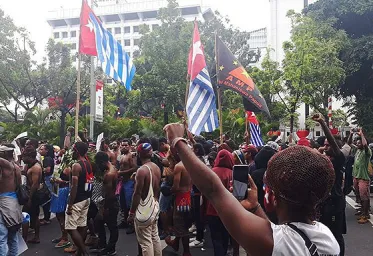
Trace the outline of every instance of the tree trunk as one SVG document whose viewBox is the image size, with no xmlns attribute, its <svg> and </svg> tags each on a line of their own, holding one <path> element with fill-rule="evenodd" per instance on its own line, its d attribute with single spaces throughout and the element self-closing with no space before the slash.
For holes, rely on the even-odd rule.
<svg viewBox="0 0 373 256">
<path fill-rule="evenodd" d="M 60 133 L 59 131 L 60 139 L 60 143 L 61 149 L 63 148 L 64 144 L 65 135 L 66 127 L 65 128 L 66 124 L 66 120 L 67 112 L 63 109 L 61 109 L 60 127 Z"/>
<path fill-rule="evenodd" d="M 293 142 L 293 138 L 294 122 L 294 113 L 292 113 L 290 117 L 290 132 L 289 143 L 292 143 Z"/>
</svg>

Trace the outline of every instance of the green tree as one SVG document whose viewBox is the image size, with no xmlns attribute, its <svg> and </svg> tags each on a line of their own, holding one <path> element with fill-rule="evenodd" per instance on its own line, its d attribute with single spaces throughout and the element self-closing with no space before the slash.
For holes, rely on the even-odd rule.
<svg viewBox="0 0 373 256">
<path fill-rule="evenodd" d="M 66 118 L 68 114 L 73 115 L 72 110 L 75 109 L 76 100 L 77 76 L 77 69 L 72 59 L 77 57 L 72 55 L 70 46 L 65 44 L 55 42 L 54 40 L 50 39 L 47 46 L 47 57 L 39 68 L 40 72 L 46 79 L 50 97 L 54 98 L 53 106 L 50 106 L 58 111 L 58 115 L 60 123 L 59 132 L 60 141 L 59 144 L 62 145 L 65 132 L 66 132 Z M 81 95 L 82 103 L 89 95 L 90 81 L 89 77 L 90 65 L 89 57 L 82 56 L 81 75 Z M 81 109 L 81 115 L 85 114 L 84 109 Z"/>
<path fill-rule="evenodd" d="M 169 0 L 168 7 L 160 10 L 158 18 L 162 23 L 160 27 L 150 33 L 148 29 L 144 28 L 140 31 L 144 34 L 140 42 L 140 49 L 139 56 L 136 61 L 137 71 L 137 75 L 134 81 L 134 88 L 141 91 L 134 95 L 130 95 L 136 104 L 130 103 L 130 113 L 140 113 L 144 116 L 149 115 L 156 119 L 163 116 L 164 112 L 174 112 L 174 110 L 185 106 L 185 99 L 186 87 L 189 83 L 187 76 L 187 63 L 189 50 L 192 42 L 193 26 L 193 22 L 186 22 L 180 15 L 177 2 L 176 0 Z M 214 79 L 216 73 L 214 44 L 216 31 L 245 66 L 252 61 L 254 54 L 249 48 L 248 41 L 250 35 L 246 32 L 242 32 L 232 26 L 227 18 L 224 18 L 216 11 L 215 16 L 212 20 L 203 23 L 199 22 L 199 28 L 204 48 L 206 60 L 212 81 L 214 87 L 217 79 Z M 223 104 L 223 108 L 230 108 L 229 104 L 230 100 L 224 97 Z M 162 109 L 160 105 L 165 105 L 166 110 Z M 242 108 L 242 101 L 240 105 Z"/>
<path fill-rule="evenodd" d="M 39 71 L 35 62 L 32 61 L 32 58 L 36 52 L 35 50 L 34 43 L 29 38 L 28 32 L 24 29 L 16 26 L 11 18 L 5 15 L 5 13 L 0 8 L 0 88 L 2 92 L 0 98 L 0 103 L 4 109 L 8 111 L 17 122 L 19 114 L 18 110 L 21 108 L 27 111 L 31 110 L 38 106 L 42 101 L 48 97 L 50 92 L 46 88 L 47 81 Z M 11 101 L 16 102 L 15 109 L 10 109 L 9 105 Z"/>
<path fill-rule="evenodd" d="M 287 16 L 291 19 L 292 27 L 291 41 L 284 43 L 285 58 L 283 62 L 283 82 L 275 84 L 274 89 L 284 105 L 287 113 L 290 119 L 290 132 L 292 133 L 295 122 L 296 112 L 302 102 L 310 104 L 316 110 L 326 115 L 328 97 L 336 93 L 338 85 L 345 79 L 342 63 L 338 58 L 339 51 L 342 47 L 346 38 L 344 33 L 336 30 L 328 23 L 317 23 L 312 18 L 290 11 Z"/>
<path fill-rule="evenodd" d="M 346 72 L 346 78 L 339 88 L 340 95 L 346 99 L 346 105 L 350 107 L 350 112 L 355 118 L 354 122 L 367 130 L 369 135 L 373 135 L 373 120 L 370 113 L 373 108 L 373 87 L 371 86 L 373 82 L 372 72 L 373 58 L 373 29 L 371 25 L 371 18 L 373 15 L 373 2 L 364 0 L 320 0 L 309 6 L 306 10 L 307 15 L 314 18 L 318 22 L 331 22 L 334 28 L 344 31 L 347 35 L 347 43 L 340 52 L 340 58 L 343 62 L 343 66 Z"/>
</svg>

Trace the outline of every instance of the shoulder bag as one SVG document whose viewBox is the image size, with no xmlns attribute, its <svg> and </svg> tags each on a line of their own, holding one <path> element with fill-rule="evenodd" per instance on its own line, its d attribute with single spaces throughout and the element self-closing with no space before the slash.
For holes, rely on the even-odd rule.
<svg viewBox="0 0 373 256">
<path fill-rule="evenodd" d="M 139 205 L 136 211 L 135 217 L 137 226 L 146 227 L 153 224 L 157 221 L 159 213 L 159 205 L 157 201 L 155 200 L 154 195 L 152 183 L 152 173 L 150 168 L 146 165 L 144 166 L 148 168 L 150 176 L 150 181 L 148 194 L 145 200 L 141 200 Z"/>
</svg>

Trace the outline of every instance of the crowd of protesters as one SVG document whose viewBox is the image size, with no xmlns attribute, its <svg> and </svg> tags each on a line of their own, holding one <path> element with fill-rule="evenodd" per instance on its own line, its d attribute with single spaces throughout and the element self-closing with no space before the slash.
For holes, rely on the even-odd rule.
<svg viewBox="0 0 373 256">
<path fill-rule="evenodd" d="M 96 144 L 87 140 L 82 132 L 74 141 L 72 135 L 73 129 L 69 126 L 63 149 L 28 138 L 20 138 L 16 144 L 4 144 L 0 149 L 0 255 L 18 255 L 17 242 L 19 229 L 22 229 L 22 237 L 28 243 L 40 244 L 40 226 L 51 225 L 51 213 L 55 214 L 62 235 L 52 240 L 56 247 L 77 255 L 87 255 L 94 253 L 101 255 L 116 255 L 116 244 L 120 238 L 118 229 L 126 229 L 127 234 L 136 233 L 139 255 L 162 255 L 161 239 L 175 251 L 181 250 L 184 256 L 191 255 L 190 248 L 204 247 L 209 229 L 215 256 L 239 255 L 240 247 L 250 255 L 344 255 L 345 248 L 343 235 L 347 232 L 345 214 L 346 203 L 345 196 L 354 191 L 359 205 L 356 215 L 360 224 L 367 223 L 370 215 L 370 188 L 372 152 L 362 130 L 353 129 L 347 138 L 334 137 L 320 114 L 312 118 L 320 124 L 325 135 L 312 142 L 304 138 L 295 143 L 283 143 L 275 138 L 261 147 L 250 145 L 248 137 L 243 144 L 237 144 L 226 134 L 219 141 L 207 140 L 201 136 L 192 136 L 183 124 L 171 124 L 164 127 L 166 138 L 139 138 L 135 136 L 129 139 L 101 140 L 96 150 Z M 234 165 L 248 165 L 248 189 L 245 200 L 238 200 L 231 194 Z M 110 235 L 106 238 L 106 227 Z M 43 218 L 39 219 L 42 208 Z M 17 147 L 22 154 L 17 155 Z"/>
</svg>

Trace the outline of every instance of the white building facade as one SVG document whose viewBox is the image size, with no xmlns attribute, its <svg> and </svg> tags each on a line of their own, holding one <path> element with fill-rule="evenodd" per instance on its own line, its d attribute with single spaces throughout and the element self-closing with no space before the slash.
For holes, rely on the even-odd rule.
<svg viewBox="0 0 373 256">
<path fill-rule="evenodd" d="M 293 10 L 296 12 L 301 12 L 307 4 L 312 4 L 318 0 L 270 0 L 270 21 L 268 35 L 268 46 L 273 50 L 271 54 L 271 59 L 280 63 L 280 65 L 284 57 L 284 52 L 282 47 L 284 42 L 290 40 L 291 30 L 291 22 L 287 15 L 288 11 Z"/>
<path fill-rule="evenodd" d="M 139 49 L 139 40 L 141 36 L 139 30 L 141 25 L 148 25 L 151 32 L 160 25 L 160 21 L 156 19 L 160 8 L 167 7 L 167 0 L 96 0 L 93 8 L 95 13 L 101 20 L 105 28 L 107 28 L 122 45 L 125 51 L 132 56 L 135 51 Z M 71 45 L 73 51 L 77 51 L 79 46 L 80 14 L 80 9 L 61 9 L 50 12 L 47 21 L 51 27 L 51 37 L 56 41 Z M 179 0 L 179 7 L 182 17 L 188 21 L 192 21 L 196 18 L 199 19 L 202 17 L 201 8 L 201 0 Z"/>
<path fill-rule="evenodd" d="M 256 61 L 249 65 L 261 68 L 261 63 L 266 54 L 267 46 L 268 45 L 267 40 L 267 28 L 263 28 L 252 31 L 250 31 L 250 37 L 248 41 L 250 49 L 251 50 L 256 52 L 259 51 L 260 53 L 260 58 L 252 61 Z"/>
</svg>

